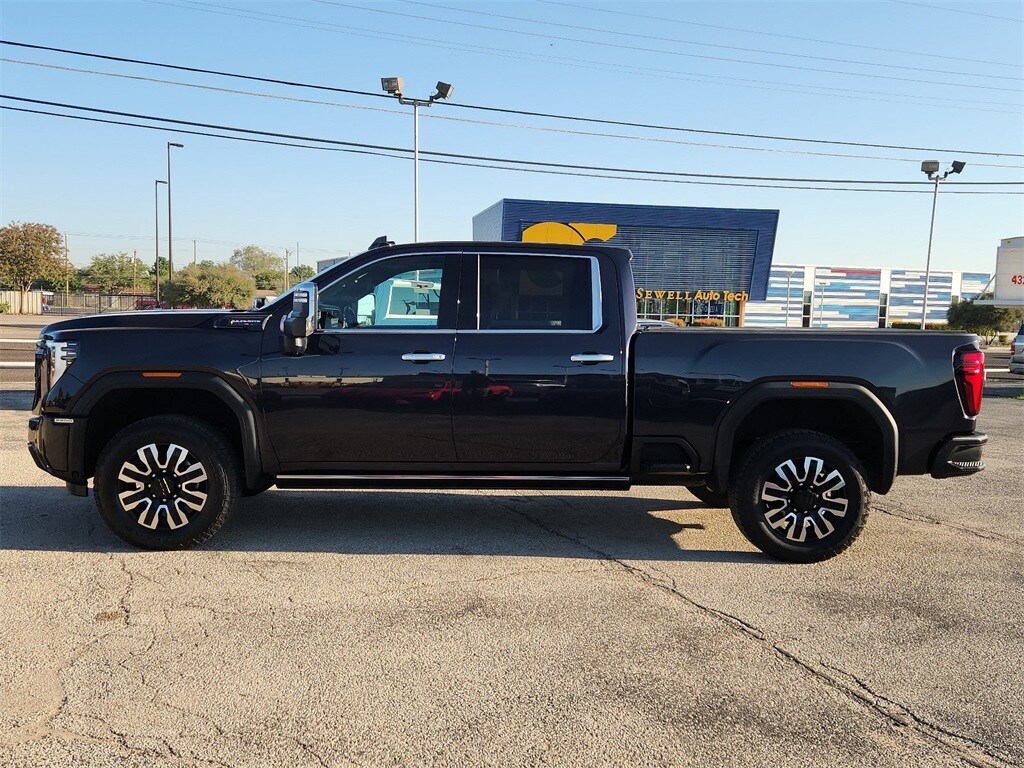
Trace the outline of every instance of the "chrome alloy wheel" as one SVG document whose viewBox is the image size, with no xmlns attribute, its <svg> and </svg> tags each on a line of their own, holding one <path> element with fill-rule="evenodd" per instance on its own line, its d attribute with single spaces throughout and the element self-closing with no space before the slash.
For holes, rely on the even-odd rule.
<svg viewBox="0 0 1024 768">
<path fill-rule="evenodd" d="M 839 470 L 826 465 L 824 460 L 811 456 L 802 457 L 802 467 L 798 467 L 799 459 L 789 459 L 777 465 L 761 487 L 760 498 L 765 504 L 763 515 L 768 523 L 780 536 L 783 528 L 786 538 L 793 542 L 804 544 L 810 531 L 821 541 L 837 530 L 830 518 L 842 518 L 846 517 L 849 501 L 845 492 L 846 482 Z"/>
<path fill-rule="evenodd" d="M 118 500 L 123 510 L 133 516 L 138 512 L 137 523 L 146 528 L 156 531 L 162 516 L 169 530 L 177 529 L 189 524 L 189 515 L 201 512 L 207 503 L 208 479 L 206 470 L 202 463 L 193 457 L 187 449 L 174 443 L 164 444 L 150 443 L 138 449 L 134 458 L 124 461 L 118 473 Z"/>
</svg>

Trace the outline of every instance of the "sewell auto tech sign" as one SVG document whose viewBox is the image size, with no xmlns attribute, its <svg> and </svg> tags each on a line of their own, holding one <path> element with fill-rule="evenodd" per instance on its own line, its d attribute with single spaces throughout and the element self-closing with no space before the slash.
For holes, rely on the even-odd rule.
<svg viewBox="0 0 1024 768">
<path fill-rule="evenodd" d="M 745 302 L 749 300 L 749 293 L 745 291 L 735 292 L 731 291 L 705 290 L 688 291 L 676 290 L 657 290 L 637 288 L 635 297 L 639 300 L 648 299 L 692 301 L 740 301 Z"/>
</svg>

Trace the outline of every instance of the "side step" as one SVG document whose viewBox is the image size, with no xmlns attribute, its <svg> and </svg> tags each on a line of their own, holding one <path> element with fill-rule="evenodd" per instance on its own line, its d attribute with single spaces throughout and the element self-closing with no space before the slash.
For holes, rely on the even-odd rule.
<svg viewBox="0 0 1024 768">
<path fill-rule="evenodd" d="M 366 475 L 286 474 L 275 477 L 276 487 L 283 489 L 475 489 L 498 490 L 533 489 L 574 490 L 630 490 L 630 478 L 622 476 L 510 475 L 457 475 L 434 474 L 412 475 L 374 474 Z"/>
</svg>

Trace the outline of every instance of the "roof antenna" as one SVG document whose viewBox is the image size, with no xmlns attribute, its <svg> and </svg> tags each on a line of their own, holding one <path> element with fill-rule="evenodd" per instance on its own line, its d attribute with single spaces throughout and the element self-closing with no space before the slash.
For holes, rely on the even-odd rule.
<svg viewBox="0 0 1024 768">
<path fill-rule="evenodd" d="M 386 235 L 383 235 L 376 238 L 370 245 L 368 250 L 372 250 L 378 248 L 392 246 L 396 243 L 388 240 Z"/>
</svg>

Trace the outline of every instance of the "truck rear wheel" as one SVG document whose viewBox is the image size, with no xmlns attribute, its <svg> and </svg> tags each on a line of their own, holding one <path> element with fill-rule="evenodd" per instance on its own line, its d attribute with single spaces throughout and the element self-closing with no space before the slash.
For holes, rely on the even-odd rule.
<svg viewBox="0 0 1024 768">
<path fill-rule="evenodd" d="M 222 526 L 233 509 L 240 494 L 237 460 L 221 434 L 201 420 L 182 416 L 157 416 L 140 421 L 122 430 L 107 445 L 98 459 L 95 478 L 95 498 L 100 515 L 114 533 L 130 544 L 147 549 L 166 550 L 187 548 L 205 542 Z"/>
<path fill-rule="evenodd" d="M 847 549 L 859 535 L 866 521 L 870 505 L 870 493 L 863 478 L 864 472 L 856 456 L 844 445 L 830 436 L 807 430 L 789 430 L 768 435 L 754 444 L 746 453 L 729 491 L 730 507 L 737 525 L 750 542 L 767 554 L 785 561 L 807 563 L 828 559 Z"/>
</svg>

